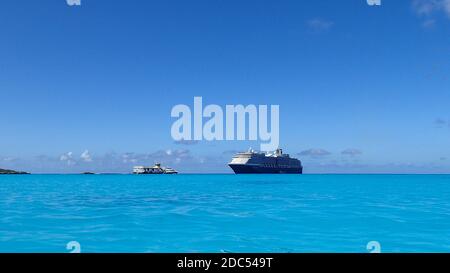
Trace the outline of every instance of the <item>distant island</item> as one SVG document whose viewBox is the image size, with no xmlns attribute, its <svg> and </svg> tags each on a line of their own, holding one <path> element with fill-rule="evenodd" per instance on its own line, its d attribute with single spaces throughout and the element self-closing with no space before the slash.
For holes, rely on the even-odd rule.
<svg viewBox="0 0 450 273">
<path fill-rule="evenodd" d="M 4 175 L 19 174 L 30 174 L 26 172 L 14 171 L 14 170 L 0 169 L 0 175 Z"/>
</svg>

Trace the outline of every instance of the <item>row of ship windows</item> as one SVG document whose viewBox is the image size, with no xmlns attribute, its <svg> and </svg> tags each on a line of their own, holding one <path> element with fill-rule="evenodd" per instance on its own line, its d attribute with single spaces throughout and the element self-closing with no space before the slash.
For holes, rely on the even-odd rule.
<svg viewBox="0 0 450 273">
<path fill-rule="evenodd" d="M 264 167 L 271 168 L 292 168 L 295 166 L 285 165 L 280 165 L 282 164 L 276 165 L 278 164 L 272 164 L 266 163 L 265 162 Z"/>
</svg>

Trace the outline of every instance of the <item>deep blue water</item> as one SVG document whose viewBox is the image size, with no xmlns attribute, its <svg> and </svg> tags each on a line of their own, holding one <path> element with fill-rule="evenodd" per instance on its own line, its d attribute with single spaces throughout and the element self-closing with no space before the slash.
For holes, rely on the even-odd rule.
<svg viewBox="0 0 450 273">
<path fill-rule="evenodd" d="M 369 241 L 379 241 L 383 252 L 450 252 L 450 175 L 215 175 L 134 176 L 130 175 L 28 175 L 24 176 L 0 176 L 0 252 L 68 252 L 65 245 L 70 241 L 80 242 L 82 252 L 320 252 L 367 252 L 366 246 Z"/>
</svg>

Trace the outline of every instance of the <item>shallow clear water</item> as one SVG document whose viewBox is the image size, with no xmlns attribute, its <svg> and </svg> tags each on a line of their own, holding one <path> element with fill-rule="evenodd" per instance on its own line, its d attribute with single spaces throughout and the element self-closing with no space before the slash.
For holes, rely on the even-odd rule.
<svg viewBox="0 0 450 273">
<path fill-rule="evenodd" d="M 0 176 L 0 252 L 68 252 L 65 245 L 70 241 L 80 242 L 82 252 L 367 252 L 366 246 L 369 241 L 379 241 L 383 252 L 450 252 L 450 175 L 221 175 L 165 175 L 144 176 L 122 175 L 28 175 L 24 176 Z"/>
</svg>

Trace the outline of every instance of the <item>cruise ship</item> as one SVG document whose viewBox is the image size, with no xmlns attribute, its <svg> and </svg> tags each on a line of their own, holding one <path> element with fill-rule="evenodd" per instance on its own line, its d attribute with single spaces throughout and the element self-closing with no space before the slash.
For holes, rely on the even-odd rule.
<svg viewBox="0 0 450 273">
<path fill-rule="evenodd" d="M 289 154 L 283 154 L 282 149 L 278 149 L 273 153 L 260 153 L 253 151 L 251 148 L 248 152 L 244 152 L 236 154 L 232 159 L 229 165 L 233 170 L 237 174 L 303 174 L 303 167 L 300 160 L 290 157 Z"/>
<path fill-rule="evenodd" d="M 137 166 L 136 165 L 133 169 L 133 174 L 177 174 L 178 172 L 171 168 L 163 168 L 160 163 L 158 163 L 154 165 L 156 166 L 151 167 Z"/>
</svg>

